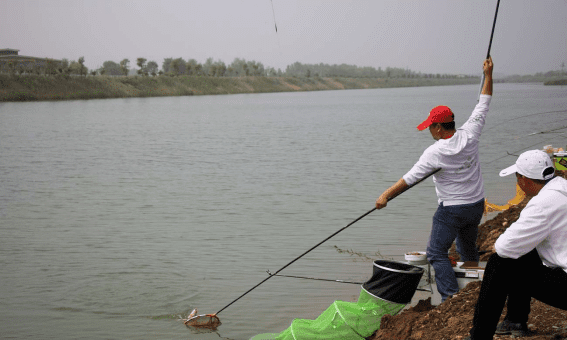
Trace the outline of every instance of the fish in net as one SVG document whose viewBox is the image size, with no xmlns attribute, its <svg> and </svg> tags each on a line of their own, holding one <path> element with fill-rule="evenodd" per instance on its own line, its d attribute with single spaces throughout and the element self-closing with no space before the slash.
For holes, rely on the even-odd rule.
<svg viewBox="0 0 567 340">
<path fill-rule="evenodd" d="M 189 314 L 188 318 L 183 320 L 184 324 L 188 326 L 199 328 L 204 328 L 214 330 L 221 324 L 220 319 L 214 314 L 205 314 L 199 315 L 196 308 Z"/>
</svg>

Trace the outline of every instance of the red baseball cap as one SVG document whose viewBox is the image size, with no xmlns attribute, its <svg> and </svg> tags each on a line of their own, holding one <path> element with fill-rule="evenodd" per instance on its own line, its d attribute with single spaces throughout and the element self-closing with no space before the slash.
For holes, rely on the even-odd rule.
<svg viewBox="0 0 567 340">
<path fill-rule="evenodd" d="M 429 127 L 433 123 L 447 123 L 453 121 L 453 113 L 449 107 L 445 106 L 437 106 L 431 110 L 429 115 L 427 119 L 419 125 L 418 124 L 417 129 L 421 131 Z"/>
</svg>

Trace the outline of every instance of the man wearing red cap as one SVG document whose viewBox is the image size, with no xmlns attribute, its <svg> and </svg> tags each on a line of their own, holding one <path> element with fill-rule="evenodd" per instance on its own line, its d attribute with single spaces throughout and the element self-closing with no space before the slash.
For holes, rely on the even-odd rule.
<svg viewBox="0 0 567 340">
<path fill-rule="evenodd" d="M 435 171 L 441 169 L 433 177 L 437 193 L 439 206 L 433 218 L 432 230 L 427 247 L 427 259 L 434 268 L 437 287 L 443 301 L 459 291 L 458 284 L 448 256 L 448 251 L 454 240 L 462 261 L 478 261 L 478 252 L 476 246 L 477 231 L 484 209 L 484 191 L 478 149 L 479 140 L 492 95 L 492 59 L 488 58 L 483 65 L 485 80 L 479 101 L 468 120 L 459 129 L 455 129 L 454 114 L 448 106 L 438 106 L 432 109 L 427 119 L 417 127 L 420 131 L 428 128 L 436 142 L 425 150 L 416 164 L 395 184 L 383 192 L 376 201 L 376 209 L 383 209 L 387 204 L 388 198 L 396 196 L 413 184 Z"/>
</svg>

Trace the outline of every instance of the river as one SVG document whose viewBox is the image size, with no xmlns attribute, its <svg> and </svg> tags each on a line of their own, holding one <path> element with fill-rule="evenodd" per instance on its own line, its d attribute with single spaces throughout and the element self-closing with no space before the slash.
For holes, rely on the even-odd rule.
<svg viewBox="0 0 567 340">
<path fill-rule="evenodd" d="M 419 132 L 415 128 L 435 105 L 448 105 L 455 111 L 457 126 L 463 125 L 476 104 L 477 85 L 284 93 L 13 103 L 0 103 L 0 318 L 2 338 L 83 339 L 247 339 L 258 333 L 283 331 L 294 318 L 315 318 L 335 300 L 355 300 L 361 288 L 355 285 L 274 277 L 219 314 L 223 323 L 215 333 L 187 328 L 178 320 L 196 306 L 201 314 L 216 312 L 275 271 L 372 208 L 376 197 L 410 168 L 427 146 L 434 142 L 427 131 Z M 372 272 L 371 262 L 341 249 L 401 261 L 406 251 L 424 250 L 437 201 L 431 178 L 392 201 L 386 209 L 372 213 L 290 266 L 282 274 L 360 281 L 366 280 Z M 499 170 L 515 162 L 515 157 L 505 155 L 548 145 L 567 147 L 565 130 L 535 134 L 567 125 L 567 88 L 534 84 L 494 84 L 495 93 L 481 141 L 481 158 L 487 200 L 502 205 L 515 194 L 514 179 L 497 177 Z"/>
</svg>

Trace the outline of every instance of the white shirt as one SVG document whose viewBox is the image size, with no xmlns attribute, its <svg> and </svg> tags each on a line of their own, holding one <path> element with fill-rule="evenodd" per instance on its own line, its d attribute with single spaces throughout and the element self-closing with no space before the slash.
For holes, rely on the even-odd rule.
<svg viewBox="0 0 567 340">
<path fill-rule="evenodd" d="M 560 267 L 567 272 L 567 180 L 560 177 L 556 177 L 545 185 L 536 196 L 534 196 L 522 211 L 518 220 L 509 227 L 496 241 L 495 248 L 499 256 L 516 259 L 526 254 L 535 248 L 544 264 L 549 267 Z"/>
<path fill-rule="evenodd" d="M 439 203 L 443 202 L 445 206 L 474 203 L 484 198 L 484 191 L 478 151 L 478 146 L 482 129 L 485 123 L 485 119 L 492 96 L 488 95 L 481 95 L 478 103 L 466 123 L 458 129 L 451 138 L 439 140 L 425 150 L 416 164 L 403 177 L 406 183 L 410 186 L 437 169 L 442 169 L 433 176 Z"/>
</svg>

